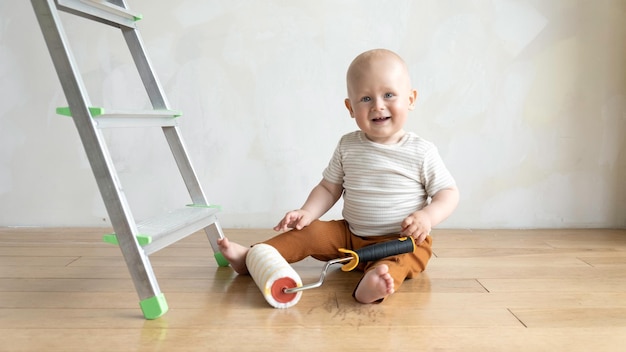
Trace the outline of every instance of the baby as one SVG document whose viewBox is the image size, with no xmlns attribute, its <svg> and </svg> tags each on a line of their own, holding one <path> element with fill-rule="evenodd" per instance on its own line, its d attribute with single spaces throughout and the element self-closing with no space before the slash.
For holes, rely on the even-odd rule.
<svg viewBox="0 0 626 352">
<path fill-rule="evenodd" d="M 414 110 L 418 92 L 412 88 L 406 63 L 394 52 L 384 49 L 376 49 L 362 53 L 353 60 L 347 72 L 347 92 L 346 107 L 359 129 L 342 137 L 318 185 L 314 187 L 300 209 L 289 211 L 273 229 L 282 233 L 264 242 L 275 247 L 290 264 L 311 256 L 317 260 L 327 261 L 339 257 L 339 248 L 356 250 L 365 246 L 405 236 L 415 238 L 416 250 L 412 253 L 402 254 L 367 263 L 360 263 L 358 268 L 365 273 L 353 292 L 354 299 L 362 303 L 381 302 L 398 289 L 404 280 L 413 278 L 424 270 L 432 254 L 431 228 L 444 221 L 458 205 L 459 193 L 454 180 L 442 161 L 435 146 L 413 133 L 403 130 L 410 110 Z M 225 239 L 218 241 L 222 253 L 237 273 L 248 274 L 245 259 L 249 248 Z M 318 220 L 344 195 L 343 220 L 323 221 Z"/>
</svg>

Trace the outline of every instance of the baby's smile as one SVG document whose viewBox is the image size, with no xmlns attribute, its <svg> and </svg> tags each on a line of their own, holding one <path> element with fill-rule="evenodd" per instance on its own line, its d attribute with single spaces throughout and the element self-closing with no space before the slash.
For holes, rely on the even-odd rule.
<svg viewBox="0 0 626 352">
<path fill-rule="evenodd" d="M 387 120 L 391 119 L 391 116 L 383 116 L 381 117 L 376 117 L 372 119 L 372 122 L 377 123 L 381 123 Z"/>
</svg>

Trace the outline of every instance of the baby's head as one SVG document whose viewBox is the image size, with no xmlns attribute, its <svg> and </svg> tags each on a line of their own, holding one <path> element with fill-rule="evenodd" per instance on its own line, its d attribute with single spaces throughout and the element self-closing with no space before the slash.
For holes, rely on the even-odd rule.
<svg viewBox="0 0 626 352">
<path fill-rule="evenodd" d="M 348 97 L 345 101 L 346 106 L 359 127 L 371 141 L 385 144 L 396 143 L 404 134 L 403 127 L 408 115 L 408 111 L 413 110 L 417 95 L 416 90 L 412 89 L 407 66 L 403 59 L 394 52 L 384 49 L 374 49 L 363 53 L 356 57 L 349 67 L 347 74 L 347 83 Z"/>
<path fill-rule="evenodd" d="M 411 89 L 410 79 L 407 66 L 405 62 L 399 55 L 392 51 L 385 49 L 374 49 L 362 53 L 355 58 L 350 65 L 347 72 L 347 81 L 348 95 L 363 82 L 359 81 L 365 76 L 378 72 L 383 71 L 385 76 L 393 74 L 394 78 L 404 81 L 399 83 L 405 84 L 407 89 Z"/>
</svg>

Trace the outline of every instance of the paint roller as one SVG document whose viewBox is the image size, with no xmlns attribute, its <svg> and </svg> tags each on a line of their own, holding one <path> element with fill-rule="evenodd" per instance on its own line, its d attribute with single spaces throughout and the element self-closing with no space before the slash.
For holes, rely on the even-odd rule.
<svg viewBox="0 0 626 352">
<path fill-rule="evenodd" d="M 246 259 L 246 263 L 249 273 L 269 304 L 275 308 L 288 308 L 294 305 L 299 301 L 304 290 L 320 287 L 323 283 L 330 266 L 340 263 L 346 263 L 341 267 L 342 271 L 350 271 L 357 267 L 359 263 L 379 260 L 390 256 L 413 252 L 416 247 L 414 240 L 408 236 L 371 245 L 353 251 L 341 248 L 339 250 L 344 256 L 327 262 L 322 270 L 319 281 L 304 286 L 299 276 L 274 247 L 266 244 L 257 244 L 249 250 Z"/>
</svg>

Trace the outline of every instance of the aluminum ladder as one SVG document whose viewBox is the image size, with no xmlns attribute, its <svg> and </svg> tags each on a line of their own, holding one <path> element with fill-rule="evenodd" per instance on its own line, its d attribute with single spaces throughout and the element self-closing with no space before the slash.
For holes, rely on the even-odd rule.
<svg viewBox="0 0 626 352">
<path fill-rule="evenodd" d="M 171 110 L 159 81 L 146 54 L 136 22 L 141 19 L 141 15 L 131 12 L 124 0 L 31 0 L 37 18 L 69 106 L 57 109 L 57 113 L 71 116 L 76 126 L 109 216 L 115 233 L 104 237 L 105 241 L 117 243 L 121 250 L 140 300 L 139 305 L 146 319 L 156 319 L 167 312 L 168 305 L 164 295 L 161 291 L 149 260 L 149 255 L 193 233 L 204 229 L 210 243 L 219 266 L 227 266 L 228 263 L 219 251 L 216 241 L 224 236 L 216 215 L 220 208 L 208 203 L 185 148 L 178 124 L 179 112 Z M 102 128 L 127 127 L 139 127 L 156 126 L 161 127 L 191 198 L 191 204 L 163 215 L 140 222 L 135 222 L 102 133 Z M 144 111 L 117 111 L 92 106 L 59 16 L 59 10 L 115 27 L 120 29 L 127 44 L 154 110 Z"/>
</svg>

